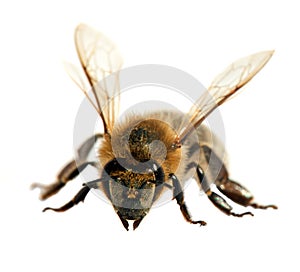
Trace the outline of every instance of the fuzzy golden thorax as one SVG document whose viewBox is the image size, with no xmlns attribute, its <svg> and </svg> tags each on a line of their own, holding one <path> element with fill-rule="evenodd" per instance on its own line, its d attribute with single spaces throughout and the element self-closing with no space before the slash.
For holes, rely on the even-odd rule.
<svg viewBox="0 0 300 272">
<path fill-rule="evenodd" d="M 160 120 L 136 118 L 133 120 L 129 120 L 116 126 L 113 131 L 111 137 L 106 136 L 99 149 L 99 157 L 102 167 L 103 167 L 110 161 L 115 158 L 125 158 L 128 164 L 133 166 L 150 160 L 151 159 L 157 162 L 164 170 L 166 176 L 171 173 L 175 173 L 178 167 L 181 157 L 181 152 L 177 142 L 178 136 L 174 129 L 168 124 Z"/>
</svg>

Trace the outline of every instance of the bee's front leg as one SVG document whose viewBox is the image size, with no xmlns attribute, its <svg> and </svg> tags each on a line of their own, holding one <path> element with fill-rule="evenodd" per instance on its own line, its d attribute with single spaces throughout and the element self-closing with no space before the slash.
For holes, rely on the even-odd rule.
<svg viewBox="0 0 300 272">
<path fill-rule="evenodd" d="M 181 186 L 179 181 L 175 175 L 174 174 L 170 174 L 169 177 L 172 181 L 173 185 L 173 195 L 177 202 L 177 203 L 180 207 L 181 212 L 184 217 L 186 221 L 192 224 L 199 224 L 202 226 L 206 225 L 207 223 L 204 221 L 196 221 L 192 220 L 191 216 L 185 203 L 184 198 L 184 194 Z"/>
<path fill-rule="evenodd" d="M 71 208 L 81 202 L 84 202 L 85 197 L 86 197 L 89 192 L 91 188 L 97 188 L 97 184 L 103 180 L 99 179 L 96 179 L 98 180 L 91 181 L 85 184 L 83 184 L 83 188 L 74 196 L 72 200 L 67 203 L 59 208 L 52 208 L 48 207 L 43 210 L 43 212 L 50 210 L 57 212 L 63 212 Z"/>
</svg>

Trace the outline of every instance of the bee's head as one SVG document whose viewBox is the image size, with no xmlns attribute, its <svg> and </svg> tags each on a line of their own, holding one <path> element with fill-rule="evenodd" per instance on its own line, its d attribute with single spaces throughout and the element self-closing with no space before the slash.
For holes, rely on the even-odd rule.
<svg viewBox="0 0 300 272">
<path fill-rule="evenodd" d="M 106 180 L 105 189 L 110 199 L 125 228 L 128 229 L 128 225 L 127 220 L 134 220 L 139 223 L 150 209 L 155 199 L 155 195 L 161 188 L 164 181 L 164 173 L 162 168 L 155 161 L 150 159 L 146 162 L 140 163 L 136 165 L 129 165 L 125 158 L 115 158 L 106 164 L 104 168 L 103 177 Z M 137 228 L 137 223 L 134 223 L 134 228 Z"/>
</svg>

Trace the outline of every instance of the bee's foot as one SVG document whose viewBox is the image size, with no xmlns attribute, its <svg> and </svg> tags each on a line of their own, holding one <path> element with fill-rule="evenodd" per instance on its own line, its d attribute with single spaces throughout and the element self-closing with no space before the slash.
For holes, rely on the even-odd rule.
<svg viewBox="0 0 300 272">
<path fill-rule="evenodd" d="M 245 212 L 240 214 L 234 213 L 231 212 L 230 215 L 237 217 L 242 217 L 246 215 L 254 216 L 253 213 L 249 212 Z"/>
<path fill-rule="evenodd" d="M 30 188 L 32 189 L 32 190 L 37 188 L 40 189 L 40 194 L 39 198 L 42 200 L 44 200 L 50 197 L 58 192 L 65 184 L 60 181 L 58 181 L 48 185 L 47 185 L 39 183 L 33 183 Z"/>
<path fill-rule="evenodd" d="M 261 205 L 256 203 L 252 203 L 248 206 L 250 206 L 256 209 L 266 209 L 270 208 L 274 209 L 278 209 L 279 208 L 275 205 L 270 204 L 272 205 Z"/>
</svg>

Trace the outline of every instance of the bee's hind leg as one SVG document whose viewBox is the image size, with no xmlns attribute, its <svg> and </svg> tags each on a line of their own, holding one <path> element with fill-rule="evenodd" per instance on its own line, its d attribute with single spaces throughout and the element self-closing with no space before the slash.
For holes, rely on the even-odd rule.
<svg viewBox="0 0 300 272">
<path fill-rule="evenodd" d="M 201 147 L 203 152 L 208 163 L 211 163 L 212 159 L 212 165 L 217 166 L 216 169 L 211 168 L 211 172 L 217 170 L 217 172 L 214 172 L 215 180 L 215 184 L 218 190 L 227 197 L 236 203 L 245 207 L 250 206 L 254 208 L 265 209 L 270 208 L 277 209 L 277 206 L 273 205 L 261 205 L 253 202 L 254 198 L 250 191 L 240 184 L 230 179 L 226 167 L 220 159 L 215 153 L 212 149 L 205 145 Z M 241 214 L 235 214 L 231 212 L 232 208 L 223 198 L 214 192 L 211 191 L 207 181 L 205 177 L 202 172 L 201 168 L 198 165 L 197 172 L 200 183 L 200 185 L 213 203 L 217 207 L 228 215 L 241 216 L 248 214 L 253 215 L 248 212 Z"/>
<path fill-rule="evenodd" d="M 203 173 L 199 166 L 196 169 L 198 178 L 201 186 L 202 188 L 205 192 L 207 196 L 210 200 L 217 208 L 223 212 L 228 215 L 231 215 L 237 217 L 242 217 L 245 215 L 249 215 L 253 216 L 253 214 L 251 212 L 237 213 L 232 212 L 232 208 L 233 209 L 226 201 L 223 197 L 216 193 L 212 191 L 211 190 L 208 185 Z"/>
<path fill-rule="evenodd" d="M 77 151 L 78 156 L 78 160 L 73 160 L 66 164 L 62 169 L 57 175 L 56 180 L 52 183 L 48 185 L 43 184 L 39 183 L 34 183 L 31 185 L 31 189 L 39 188 L 41 190 L 40 197 L 41 200 L 45 200 L 58 192 L 62 188 L 70 181 L 79 175 L 79 173 L 85 169 L 89 165 L 97 167 L 96 162 L 90 162 L 86 161 L 89 154 L 97 139 L 104 137 L 102 134 L 97 134 L 87 139 L 82 145 L 81 145 Z"/>
<path fill-rule="evenodd" d="M 277 205 L 261 205 L 254 202 L 253 203 L 254 198 L 250 191 L 248 190 L 242 185 L 232 180 L 228 179 L 225 179 L 220 182 L 217 185 L 218 190 L 220 191 L 226 196 L 236 203 L 246 207 L 250 206 L 257 209 L 265 209 L 270 208 L 277 209 Z"/>
</svg>

